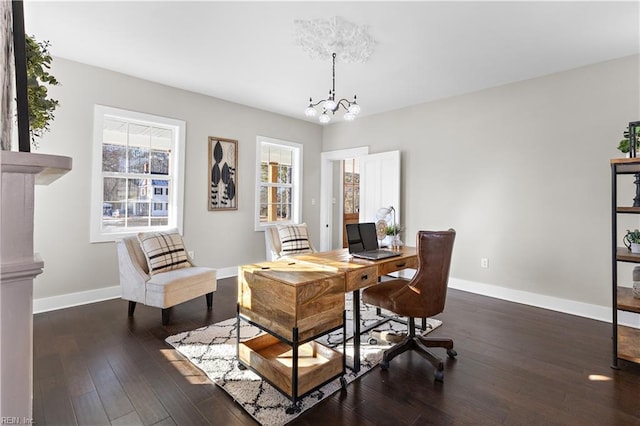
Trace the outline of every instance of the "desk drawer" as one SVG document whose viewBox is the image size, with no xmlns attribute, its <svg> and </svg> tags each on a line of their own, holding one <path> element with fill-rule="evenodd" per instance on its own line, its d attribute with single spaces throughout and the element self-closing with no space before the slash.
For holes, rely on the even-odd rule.
<svg viewBox="0 0 640 426">
<path fill-rule="evenodd" d="M 396 259 L 390 259 L 384 263 L 379 266 L 378 272 L 380 276 L 384 275 L 404 269 L 409 268 L 413 269 L 417 269 L 418 265 L 417 257 L 413 256 L 415 257 Z"/>
<path fill-rule="evenodd" d="M 377 266 L 373 265 L 366 267 L 357 269 L 357 270 L 347 272 L 346 275 L 345 292 L 352 291 L 362 288 L 364 288 L 377 283 Z"/>
<path fill-rule="evenodd" d="M 344 276 L 340 273 L 315 272 L 310 275 L 300 270 L 290 270 L 287 266 L 270 265 L 270 269 L 261 269 L 255 270 L 250 267 L 241 267 L 238 285 L 238 294 L 239 312 L 248 319 L 277 334 L 288 340 L 293 340 L 292 329 L 297 327 L 300 341 L 310 338 L 342 324 L 344 307 Z"/>
</svg>

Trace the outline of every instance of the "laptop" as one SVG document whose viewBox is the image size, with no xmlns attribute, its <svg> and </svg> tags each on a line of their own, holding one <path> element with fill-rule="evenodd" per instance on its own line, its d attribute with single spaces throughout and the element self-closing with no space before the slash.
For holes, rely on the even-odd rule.
<svg viewBox="0 0 640 426">
<path fill-rule="evenodd" d="M 375 223 L 359 223 L 357 224 L 347 224 L 346 227 L 349 252 L 353 257 L 371 260 L 378 260 L 393 257 L 400 256 L 400 252 L 389 250 L 379 249 L 376 231 Z"/>
</svg>

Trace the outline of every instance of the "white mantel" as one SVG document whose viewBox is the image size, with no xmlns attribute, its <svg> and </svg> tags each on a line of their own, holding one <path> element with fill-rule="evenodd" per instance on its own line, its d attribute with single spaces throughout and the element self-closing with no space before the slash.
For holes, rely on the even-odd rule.
<svg viewBox="0 0 640 426">
<path fill-rule="evenodd" d="M 23 421 L 32 418 L 33 374 L 33 279 L 43 271 L 44 262 L 33 251 L 34 193 L 34 185 L 48 185 L 72 169 L 72 159 L 68 157 L 11 151 L 0 151 L 0 182 L 1 188 L 0 211 L 0 409 L 0 418 L 17 418 Z"/>
</svg>

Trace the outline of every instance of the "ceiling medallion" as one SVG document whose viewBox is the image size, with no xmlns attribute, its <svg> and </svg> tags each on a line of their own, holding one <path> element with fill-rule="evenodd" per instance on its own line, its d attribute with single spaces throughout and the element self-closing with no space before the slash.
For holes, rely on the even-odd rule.
<svg viewBox="0 0 640 426">
<path fill-rule="evenodd" d="M 340 17 L 336 16 L 326 19 L 300 20 L 294 20 L 294 41 L 307 52 L 312 59 L 325 59 L 335 52 L 340 63 L 365 63 L 373 52 L 376 42 L 367 30 L 367 26 L 359 26 Z"/>
</svg>

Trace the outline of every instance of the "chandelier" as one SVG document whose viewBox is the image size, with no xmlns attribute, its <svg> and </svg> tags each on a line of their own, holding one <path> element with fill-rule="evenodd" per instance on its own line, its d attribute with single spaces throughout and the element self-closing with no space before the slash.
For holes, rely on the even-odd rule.
<svg viewBox="0 0 640 426">
<path fill-rule="evenodd" d="M 305 111 L 305 115 L 308 117 L 315 117 L 318 112 L 315 106 L 322 105 L 323 113 L 319 116 L 319 120 L 323 125 L 332 120 L 328 112 L 335 114 L 341 107 L 345 109 L 344 119 L 347 121 L 353 121 L 360 112 L 360 106 L 356 100 L 356 95 L 354 95 L 352 102 L 344 98 L 336 101 L 335 82 L 335 71 L 336 53 L 332 53 L 333 65 L 333 70 L 332 79 L 333 77 L 332 87 L 329 91 L 328 98 L 314 103 L 311 97 L 309 99 L 309 104 Z"/>
<path fill-rule="evenodd" d="M 328 19 L 294 20 L 295 29 L 294 33 L 295 43 L 308 53 L 311 59 L 325 58 L 331 54 L 333 61 L 333 82 L 332 87 L 327 98 L 314 103 L 312 98 L 309 98 L 309 104 L 305 111 L 306 117 L 316 117 L 320 110 L 319 121 L 324 124 L 328 123 L 333 115 L 342 107 L 345 111 L 344 117 L 345 121 L 352 121 L 360 112 L 360 107 L 354 94 L 353 100 L 343 99 L 336 100 L 335 83 L 335 70 L 336 56 L 343 63 L 366 63 L 375 48 L 376 42 L 368 32 L 367 26 L 357 25 L 337 16 Z"/>
</svg>

